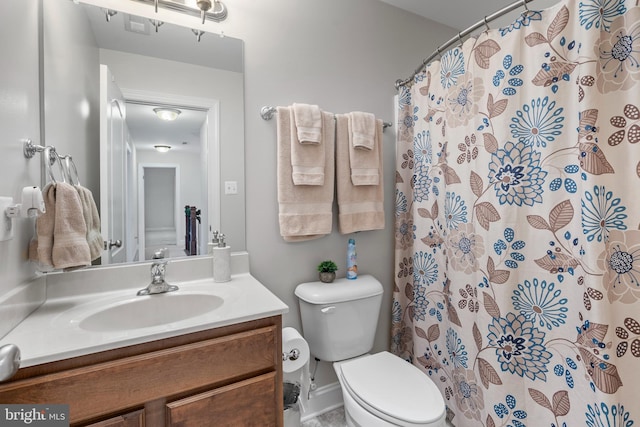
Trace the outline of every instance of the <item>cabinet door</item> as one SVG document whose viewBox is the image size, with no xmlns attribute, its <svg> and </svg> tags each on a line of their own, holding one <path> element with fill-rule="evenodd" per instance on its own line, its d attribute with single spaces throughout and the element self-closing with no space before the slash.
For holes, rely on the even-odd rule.
<svg viewBox="0 0 640 427">
<path fill-rule="evenodd" d="M 231 427 L 245 426 L 268 427 L 277 425 L 276 406 L 274 399 L 276 387 L 276 374 L 273 372 L 232 384 L 167 404 L 167 427 L 200 427 L 204 426 Z"/>
<path fill-rule="evenodd" d="M 95 423 L 87 425 L 86 427 L 145 427 L 144 418 L 144 410 L 139 410 L 124 415 L 115 417 L 110 419 Z"/>
</svg>

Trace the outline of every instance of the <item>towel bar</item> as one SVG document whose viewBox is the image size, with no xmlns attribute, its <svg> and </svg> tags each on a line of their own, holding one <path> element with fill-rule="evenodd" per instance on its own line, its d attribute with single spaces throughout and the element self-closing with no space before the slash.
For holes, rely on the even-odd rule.
<svg viewBox="0 0 640 427">
<path fill-rule="evenodd" d="M 261 117 L 265 120 L 270 120 L 274 117 L 273 116 L 277 111 L 275 107 L 269 106 L 263 106 L 260 111 L 260 113 Z M 383 122 L 383 129 L 385 129 L 392 126 L 392 123 L 388 122 Z M 335 115 L 334 118 L 335 120 Z"/>
</svg>

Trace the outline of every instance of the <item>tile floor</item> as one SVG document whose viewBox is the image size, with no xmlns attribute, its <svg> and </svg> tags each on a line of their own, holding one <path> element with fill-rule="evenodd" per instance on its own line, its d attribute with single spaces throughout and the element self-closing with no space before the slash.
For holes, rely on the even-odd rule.
<svg viewBox="0 0 640 427">
<path fill-rule="evenodd" d="M 347 427 L 343 406 L 334 410 L 327 412 L 316 417 L 308 420 L 302 423 L 302 427 Z"/>
<path fill-rule="evenodd" d="M 327 412 L 316 417 L 308 420 L 302 423 L 302 427 L 347 427 L 343 406 L 334 410 Z M 447 427 L 455 427 L 451 423 L 447 421 Z"/>
</svg>

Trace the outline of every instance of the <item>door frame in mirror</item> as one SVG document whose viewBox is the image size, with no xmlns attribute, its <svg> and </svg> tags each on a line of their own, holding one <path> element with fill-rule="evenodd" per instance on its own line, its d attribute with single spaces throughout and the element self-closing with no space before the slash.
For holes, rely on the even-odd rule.
<svg viewBox="0 0 640 427">
<path fill-rule="evenodd" d="M 220 161 L 220 100 L 178 95 L 149 91 L 121 88 L 125 102 L 132 101 L 154 104 L 160 104 L 186 106 L 194 107 L 207 110 L 207 137 L 205 164 L 205 177 L 207 188 L 207 198 L 206 215 L 203 215 L 202 240 L 210 241 L 209 230 L 219 230 L 221 226 L 221 218 Z M 144 254 L 139 252 L 139 261 L 144 261 Z M 141 242 L 137 241 L 139 248 Z"/>
</svg>

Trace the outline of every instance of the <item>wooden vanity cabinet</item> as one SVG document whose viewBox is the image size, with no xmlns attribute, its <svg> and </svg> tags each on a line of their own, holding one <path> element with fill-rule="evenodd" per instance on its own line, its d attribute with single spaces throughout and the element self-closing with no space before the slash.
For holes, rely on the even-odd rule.
<svg viewBox="0 0 640 427">
<path fill-rule="evenodd" d="M 112 427 L 153 427 L 260 426 L 283 426 L 282 354 L 281 349 L 281 316 L 275 316 L 257 320 L 166 339 L 21 369 L 11 381 L 0 384 L 0 403 L 65 403 L 70 405 L 71 426 Z"/>
</svg>

